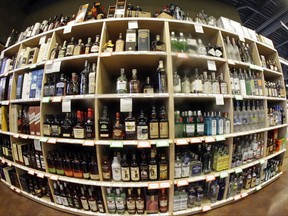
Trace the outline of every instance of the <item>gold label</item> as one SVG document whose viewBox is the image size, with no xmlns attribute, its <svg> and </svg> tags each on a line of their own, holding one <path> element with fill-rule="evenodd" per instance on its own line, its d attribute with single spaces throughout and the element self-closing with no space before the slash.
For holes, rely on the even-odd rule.
<svg viewBox="0 0 288 216">
<path fill-rule="evenodd" d="M 85 138 L 85 130 L 83 129 L 76 129 L 74 128 L 73 130 L 74 134 L 74 138 L 83 139 Z"/>
<path fill-rule="evenodd" d="M 160 164 L 159 171 L 160 180 L 163 180 L 168 178 L 168 169 L 167 165 L 163 165 L 165 164 L 161 165 Z"/>
<path fill-rule="evenodd" d="M 168 138 L 168 133 L 169 135 L 168 128 L 168 122 L 160 122 L 160 138 Z"/>
<path fill-rule="evenodd" d="M 159 126 L 158 122 L 153 122 L 149 124 L 150 128 L 149 127 L 150 133 L 150 138 L 155 139 L 155 138 L 159 138 Z"/>
<path fill-rule="evenodd" d="M 44 135 L 51 135 L 51 130 L 50 125 L 48 125 L 44 124 L 43 127 L 43 131 Z"/>
</svg>

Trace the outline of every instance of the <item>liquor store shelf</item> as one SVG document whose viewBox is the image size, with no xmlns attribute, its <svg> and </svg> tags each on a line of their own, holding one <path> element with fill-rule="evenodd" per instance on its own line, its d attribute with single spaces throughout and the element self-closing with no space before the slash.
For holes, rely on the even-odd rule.
<svg viewBox="0 0 288 216">
<path fill-rule="evenodd" d="M 182 211 L 173 212 L 173 215 L 188 215 L 197 213 L 201 212 L 205 212 L 219 207 L 227 204 L 233 202 L 237 201 L 251 194 L 260 190 L 280 177 L 283 173 L 281 172 L 276 175 L 267 181 L 255 187 L 248 190 L 244 190 L 239 194 L 233 197 L 210 204 L 202 204 L 202 206 L 191 209 L 189 209 Z M 103 215 L 103 216 L 108 214 L 98 212 L 96 212 L 98 213 L 81 210 L 71 208 L 56 204 L 42 198 L 39 198 L 19 189 L 12 185 L 11 185 L 2 179 L 1 180 L 5 186 L 9 187 L 10 189 L 22 194 L 26 197 L 35 201 L 39 203 L 56 209 L 75 214 L 80 215 L 99 215 L 99 216 Z M 160 213 L 156 214 L 148 214 L 152 216 L 161 215 L 165 216 L 172 215 L 169 213 Z M 110 215 L 115 215 L 113 214 L 109 214 Z"/>
<path fill-rule="evenodd" d="M 242 170 L 256 165 L 259 164 L 263 164 L 265 161 L 283 153 L 286 151 L 286 148 L 268 156 L 251 162 L 243 165 L 226 170 L 223 170 L 218 172 L 214 172 L 204 175 L 187 178 L 183 178 L 177 179 L 174 180 L 174 184 L 181 185 L 186 185 L 190 182 L 195 182 L 205 180 L 210 181 L 214 179 L 216 178 L 214 177 L 219 177 L 224 178 L 228 176 L 229 174 L 234 173 L 238 173 L 242 172 Z"/>
<path fill-rule="evenodd" d="M 239 194 L 234 196 L 235 197 L 230 197 L 224 200 L 218 201 L 214 203 L 210 204 L 202 204 L 202 206 L 200 207 L 196 207 L 192 209 L 189 209 L 181 211 L 173 212 L 173 215 L 189 215 L 197 213 L 204 212 L 220 207 L 229 203 L 234 202 L 246 197 L 247 196 L 262 189 L 264 187 L 271 183 L 280 177 L 283 173 L 281 172 L 279 173 L 267 181 L 262 183 L 259 185 L 255 187 L 248 190 L 241 190 L 243 191 Z"/>
</svg>

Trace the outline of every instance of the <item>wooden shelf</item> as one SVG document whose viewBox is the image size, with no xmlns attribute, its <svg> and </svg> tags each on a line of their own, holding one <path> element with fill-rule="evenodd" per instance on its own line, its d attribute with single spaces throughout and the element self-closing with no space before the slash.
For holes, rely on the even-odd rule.
<svg viewBox="0 0 288 216">
<path fill-rule="evenodd" d="M 148 94 L 140 93 L 138 94 L 128 93 L 126 94 L 98 94 L 96 97 L 99 99 L 104 99 L 127 98 L 138 98 L 142 99 L 149 98 L 168 98 L 169 96 L 169 94 L 167 93 L 158 93 Z"/>
</svg>

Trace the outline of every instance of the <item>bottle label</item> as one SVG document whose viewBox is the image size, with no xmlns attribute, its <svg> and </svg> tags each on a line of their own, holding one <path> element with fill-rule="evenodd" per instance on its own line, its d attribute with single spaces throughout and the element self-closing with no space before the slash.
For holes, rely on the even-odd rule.
<svg viewBox="0 0 288 216">
<path fill-rule="evenodd" d="M 112 212 L 115 211 L 116 208 L 114 198 L 107 198 L 107 202 L 108 210 Z"/>
<path fill-rule="evenodd" d="M 201 135 L 202 134 L 204 133 L 204 123 L 197 123 L 197 133 Z"/>
<path fill-rule="evenodd" d="M 235 91 L 239 91 L 240 89 L 240 83 L 238 78 L 234 78 L 234 89 Z"/>
<path fill-rule="evenodd" d="M 211 83 L 212 82 L 208 81 L 204 83 L 204 86 L 203 93 L 209 94 L 212 93 L 212 88 Z"/>
<path fill-rule="evenodd" d="M 93 135 L 94 129 L 94 128 L 91 124 L 91 126 L 86 125 L 88 126 L 85 126 L 86 136 L 87 139 L 93 139 L 94 137 L 94 133 Z"/>
<path fill-rule="evenodd" d="M 95 53 L 99 52 L 99 46 L 97 45 L 93 45 L 91 48 L 91 53 Z"/>
<path fill-rule="evenodd" d="M 140 140 L 144 140 L 148 139 L 148 126 L 137 126 L 137 139 Z"/>
<path fill-rule="evenodd" d="M 141 180 L 143 181 L 147 181 L 148 179 L 148 171 L 146 170 L 146 166 L 145 168 L 141 168 L 141 174 L 140 172 L 141 176 Z"/>
<path fill-rule="evenodd" d="M 216 94 L 220 94 L 219 82 L 218 84 L 218 82 L 214 82 L 212 85 L 212 93 Z"/>
<path fill-rule="evenodd" d="M 218 124 L 218 129 L 219 127 L 218 132 L 218 134 L 222 135 L 224 132 L 224 125 L 223 121 L 224 123 L 223 119 L 219 119 Z"/>
<path fill-rule="evenodd" d="M 129 167 L 121 167 L 121 172 L 122 180 L 125 181 L 130 181 L 130 172 Z"/>
<path fill-rule="evenodd" d="M 123 80 L 118 80 L 117 83 L 117 90 L 118 92 L 121 91 L 119 92 L 123 91 L 127 92 L 127 82 Z"/>
<path fill-rule="evenodd" d="M 57 204 L 62 205 L 62 198 L 60 196 L 56 195 L 55 196 L 55 200 Z"/>
<path fill-rule="evenodd" d="M 160 127 L 160 138 L 168 138 L 169 134 L 168 129 L 168 122 L 161 122 L 159 123 Z"/>
<path fill-rule="evenodd" d="M 178 165 L 177 168 L 175 164 L 174 175 L 174 177 L 177 178 L 181 178 L 181 164 L 180 167 Z"/>
<path fill-rule="evenodd" d="M 153 94 L 154 93 L 154 89 L 152 87 L 148 87 L 143 89 L 143 93 L 149 94 Z"/>
<path fill-rule="evenodd" d="M 121 139 L 122 137 L 122 133 L 123 135 L 122 130 L 118 129 L 114 129 L 113 132 L 113 138 L 115 139 L 116 138 Z"/>
<path fill-rule="evenodd" d="M 113 164 L 112 166 L 112 176 L 115 181 L 120 181 L 121 179 L 121 172 L 120 167 L 118 168 L 113 168 Z"/>
<path fill-rule="evenodd" d="M 187 124 L 185 125 L 186 131 L 187 136 L 191 136 L 189 137 L 194 136 L 195 129 L 195 125 L 193 124 Z"/>
<path fill-rule="evenodd" d="M 139 167 L 130 167 L 131 171 L 131 180 L 134 181 L 139 181 L 140 179 L 140 174 Z"/>
<path fill-rule="evenodd" d="M 128 132 L 135 132 L 136 130 L 136 123 L 134 122 L 125 122 L 125 131 Z"/>
<path fill-rule="evenodd" d="M 61 127 L 57 125 L 51 125 L 51 135 L 54 136 L 60 136 L 61 132 Z"/>
<path fill-rule="evenodd" d="M 157 172 L 157 165 L 149 165 L 149 179 L 152 180 L 157 180 L 157 175 L 158 177 Z"/>
<path fill-rule="evenodd" d="M 227 84 L 225 83 L 221 83 L 221 94 L 228 94 L 227 88 Z"/>
<path fill-rule="evenodd" d="M 79 139 L 84 139 L 85 137 L 85 130 L 83 129 L 79 129 L 73 128 L 74 136 L 74 138 Z"/>
<path fill-rule="evenodd" d="M 177 78 L 177 77 L 173 79 L 173 82 L 174 92 L 181 92 L 181 82 L 180 78 Z"/>
<path fill-rule="evenodd" d="M 215 52 L 214 48 L 212 48 L 208 51 L 208 55 L 209 54 L 212 56 L 216 56 L 216 52 Z"/>
<path fill-rule="evenodd" d="M 190 167 L 184 164 L 182 164 L 182 168 L 181 172 L 182 170 L 181 177 L 185 178 L 183 177 L 189 177 L 190 173 Z"/>
<path fill-rule="evenodd" d="M 109 168 L 111 168 L 107 165 L 102 165 L 102 169 L 103 177 L 105 180 L 109 180 L 111 177 L 111 173 L 110 175 Z"/>
<path fill-rule="evenodd" d="M 137 212 L 139 215 L 139 210 L 143 211 L 142 210 L 144 211 L 144 200 L 140 199 L 142 200 L 137 200 L 136 203 Z"/>
<path fill-rule="evenodd" d="M 216 131 L 217 127 L 216 124 L 216 120 L 212 120 L 211 123 L 211 133 L 212 137 L 214 135 L 216 135 Z"/>
<path fill-rule="evenodd" d="M 99 180 L 100 178 L 99 174 L 94 174 L 90 173 L 90 178 L 93 180 Z"/>
<path fill-rule="evenodd" d="M 196 164 L 192 165 L 192 170 L 191 168 L 192 172 L 192 176 L 199 175 L 202 173 L 202 166 L 201 162 L 198 164 Z"/>
<path fill-rule="evenodd" d="M 115 199 L 117 211 L 124 211 L 125 210 L 124 201 L 122 197 L 116 197 Z"/>
<path fill-rule="evenodd" d="M 116 42 L 115 52 L 120 52 L 124 50 L 124 41 L 123 40 L 119 40 L 119 38 Z"/>
<path fill-rule="evenodd" d="M 136 34 L 134 33 L 127 33 L 126 36 L 126 42 L 136 42 Z"/>
<path fill-rule="evenodd" d="M 222 57 L 223 53 L 218 49 L 216 49 L 215 54 L 216 57 Z"/>
<path fill-rule="evenodd" d="M 136 205 L 134 200 L 128 200 L 127 203 L 128 213 L 130 209 L 131 213 L 133 211 L 134 212 L 136 208 Z"/>
<path fill-rule="evenodd" d="M 51 134 L 51 129 L 50 125 L 46 124 L 43 124 L 43 131 L 44 135 L 46 135 L 50 136 Z"/>
<path fill-rule="evenodd" d="M 151 139 L 155 139 L 159 138 L 159 126 L 158 122 L 151 122 L 150 124 L 149 122 L 149 127 L 150 137 Z"/>
<path fill-rule="evenodd" d="M 62 199 L 61 200 L 63 205 L 65 206 L 69 206 L 69 205 L 68 201 L 66 197 L 61 197 Z"/>
<path fill-rule="evenodd" d="M 96 201 L 95 200 L 91 201 L 93 200 L 88 200 L 89 206 L 91 210 L 96 212 L 98 209 L 96 203 Z"/>
<path fill-rule="evenodd" d="M 203 91 L 203 87 L 202 80 L 198 79 L 194 81 L 195 83 L 195 89 L 197 93 L 202 93 Z"/>
<path fill-rule="evenodd" d="M 168 179 L 168 168 L 166 164 L 160 164 L 159 169 L 159 176 L 160 180 L 163 180 Z"/>
<path fill-rule="evenodd" d="M 159 205 L 160 203 L 160 208 L 166 208 L 168 205 L 168 201 L 166 200 L 160 200 Z"/>
<path fill-rule="evenodd" d="M 229 134 L 230 132 L 230 120 L 226 120 L 225 123 L 225 134 Z"/>
</svg>

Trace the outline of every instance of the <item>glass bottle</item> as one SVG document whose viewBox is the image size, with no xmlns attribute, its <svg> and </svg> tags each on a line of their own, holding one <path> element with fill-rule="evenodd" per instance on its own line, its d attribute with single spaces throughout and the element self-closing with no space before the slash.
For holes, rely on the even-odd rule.
<svg viewBox="0 0 288 216">
<path fill-rule="evenodd" d="M 102 163 L 102 168 L 101 166 L 102 170 L 103 180 L 110 181 L 111 179 L 111 166 L 110 162 L 106 153 L 104 153 Z"/>
<path fill-rule="evenodd" d="M 98 123 L 100 124 L 98 124 L 99 130 L 99 135 L 100 139 L 110 139 L 111 137 L 111 133 L 110 120 L 107 114 L 107 106 L 104 106 L 103 109 L 103 111 Z"/>
<path fill-rule="evenodd" d="M 97 212 L 98 210 L 97 204 L 96 202 L 96 198 L 93 196 L 91 188 L 88 188 L 88 195 L 87 199 L 89 206 L 90 210 L 93 212 Z"/>
<path fill-rule="evenodd" d="M 111 188 L 107 188 L 107 199 L 106 197 L 107 202 L 108 212 L 111 214 L 115 214 L 116 212 L 116 206 L 114 194 L 111 193 Z"/>
<path fill-rule="evenodd" d="M 127 204 L 128 214 L 136 214 L 136 200 L 134 196 L 132 195 L 131 190 L 129 187 L 128 189 Z"/>
<path fill-rule="evenodd" d="M 114 126 L 113 125 L 112 138 L 114 140 L 123 140 L 125 135 L 125 130 L 122 123 L 120 121 L 120 113 L 118 112 L 116 112 L 116 118 Z"/>
<path fill-rule="evenodd" d="M 99 174 L 98 165 L 96 159 L 96 158 L 97 157 L 93 156 L 91 158 L 91 162 L 90 160 L 89 165 L 90 178 L 93 180 L 98 180 L 100 179 Z"/>
<path fill-rule="evenodd" d="M 59 44 L 57 43 L 55 43 L 55 46 L 52 50 L 50 54 L 50 58 L 48 59 L 53 60 L 58 58 L 59 48 Z"/>
<path fill-rule="evenodd" d="M 87 119 L 85 123 L 85 135 L 86 139 L 91 139 L 95 138 L 95 128 L 94 123 L 95 125 L 94 120 L 94 113 L 92 108 L 88 108 L 87 117 Z"/>
<path fill-rule="evenodd" d="M 168 163 L 165 155 L 163 154 L 162 154 L 160 159 L 159 166 L 159 180 L 167 180 L 168 178 Z"/>
<path fill-rule="evenodd" d="M 115 202 L 116 204 L 117 213 L 120 214 L 124 214 L 125 212 L 125 207 L 124 202 L 125 202 L 123 198 L 120 193 L 120 189 L 118 188 L 116 188 Z"/>
<path fill-rule="evenodd" d="M 167 91 L 167 84 L 166 73 L 164 67 L 162 59 L 161 61 L 160 59 L 159 64 L 157 69 L 158 75 L 158 83 L 159 93 L 166 93 Z"/>
<path fill-rule="evenodd" d="M 173 74 L 173 85 L 174 93 L 181 93 L 181 79 L 176 70 Z"/>
<path fill-rule="evenodd" d="M 85 45 L 85 49 L 84 53 L 87 54 L 89 54 L 90 53 L 91 45 L 92 38 L 90 37 L 88 37 L 87 42 Z"/>
<path fill-rule="evenodd" d="M 82 111 L 77 111 L 77 122 L 75 126 L 74 125 L 73 130 L 74 138 L 79 139 L 84 139 L 85 137 L 85 130 L 83 126 L 83 113 L 80 112 Z"/>
<path fill-rule="evenodd" d="M 143 151 L 141 155 L 140 169 L 140 173 L 141 181 L 148 181 L 148 177 L 149 169 L 147 161 L 147 156 L 145 152 Z"/>
<path fill-rule="evenodd" d="M 98 53 L 99 51 L 99 40 L 100 36 L 98 35 L 96 35 L 96 38 L 94 43 L 91 48 L 90 52 L 93 53 Z"/>
<path fill-rule="evenodd" d="M 175 37 L 175 32 L 172 31 L 170 36 L 171 40 L 171 46 L 172 52 L 177 52 L 178 50 L 178 40 L 176 36 Z"/>
<path fill-rule="evenodd" d="M 149 180 L 152 181 L 157 180 L 158 176 L 158 165 L 156 159 L 156 149 L 152 148 L 154 149 L 151 149 L 151 155 L 149 163 Z"/>
<path fill-rule="evenodd" d="M 137 191 L 136 204 L 137 214 L 144 214 L 145 210 L 145 203 L 144 198 L 141 193 L 141 188 L 138 188 Z"/>
<path fill-rule="evenodd" d="M 122 38 L 122 33 L 119 33 L 119 37 L 116 42 L 115 44 L 116 44 L 115 48 L 115 52 L 120 52 L 124 51 L 124 40 Z"/>
<path fill-rule="evenodd" d="M 145 116 L 143 110 L 142 111 L 141 109 L 140 114 L 137 120 L 137 139 L 140 140 L 147 140 L 148 138 L 148 121 L 147 123 L 148 119 Z"/>
<path fill-rule="evenodd" d="M 123 94 L 128 92 L 127 87 L 127 79 L 124 73 L 125 73 L 125 69 L 123 68 L 121 68 L 120 71 L 120 77 L 118 77 L 117 82 L 117 90 L 116 88 L 117 93 Z"/>
<path fill-rule="evenodd" d="M 129 112 L 128 116 L 125 119 L 125 131 L 126 139 L 129 140 L 135 140 L 136 138 L 136 121 L 132 114 L 132 112 Z"/>
<path fill-rule="evenodd" d="M 144 84 L 142 89 L 142 93 L 151 94 L 155 93 L 154 92 L 154 88 L 152 84 L 150 82 L 150 77 L 147 77 L 146 79 L 146 83 Z"/>
<path fill-rule="evenodd" d="M 160 110 L 159 121 L 159 136 L 160 134 L 159 138 L 164 139 L 169 137 L 169 131 L 168 120 L 167 116 L 166 109 L 163 105 Z"/>
<path fill-rule="evenodd" d="M 159 209 L 160 213 L 164 213 L 168 211 L 168 197 L 164 188 L 162 188 L 158 198 L 159 200 Z"/>
<path fill-rule="evenodd" d="M 206 48 L 202 42 L 202 39 L 199 38 L 198 41 L 198 54 L 201 55 L 207 55 L 207 51 Z"/>
<path fill-rule="evenodd" d="M 140 83 L 138 79 L 137 78 L 137 69 L 133 69 L 132 72 L 132 77 L 129 83 L 130 94 L 131 93 L 140 93 Z"/>
<path fill-rule="evenodd" d="M 152 106 L 151 116 L 149 120 L 149 139 L 158 139 L 159 137 L 159 122 L 158 122 L 156 110 L 155 106 Z"/>
<path fill-rule="evenodd" d="M 164 51 L 166 50 L 165 45 L 165 43 L 161 41 L 160 36 L 161 35 L 156 35 L 156 40 L 152 42 L 152 50 L 155 51 Z"/>
<path fill-rule="evenodd" d="M 72 36 L 71 41 L 67 46 L 65 56 L 72 56 L 74 51 L 75 44 L 74 41 L 74 36 L 73 38 Z"/>
<path fill-rule="evenodd" d="M 130 166 L 128 162 L 126 157 L 126 153 L 123 153 L 123 157 L 121 163 L 121 171 L 122 181 L 126 182 L 130 181 Z"/>
<path fill-rule="evenodd" d="M 185 38 L 183 33 L 181 32 L 179 33 L 178 46 L 178 51 L 181 52 L 186 52 L 187 50 L 187 43 L 186 38 Z"/>
</svg>

